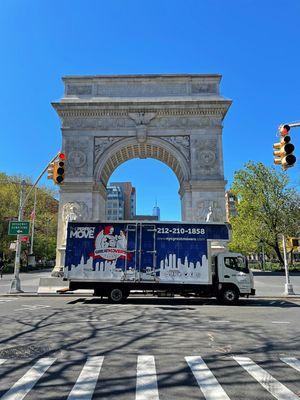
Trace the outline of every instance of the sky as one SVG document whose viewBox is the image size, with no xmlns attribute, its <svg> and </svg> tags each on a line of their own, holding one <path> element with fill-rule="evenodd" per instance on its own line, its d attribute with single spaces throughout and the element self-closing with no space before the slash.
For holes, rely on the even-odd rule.
<svg viewBox="0 0 300 400">
<path fill-rule="evenodd" d="M 0 108 L 1 144 L 0 171 L 9 174 L 21 174 L 35 179 L 61 147 L 60 122 L 50 102 L 59 100 L 63 93 L 62 76 L 72 75 L 171 73 L 217 73 L 222 75 L 221 94 L 234 102 L 224 120 L 223 143 L 225 179 L 230 187 L 235 171 L 241 169 L 248 160 L 260 161 L 271 167 L 273 163 L 272 144 L 277 141 L 277 129 L 280 123 L 300 121 L 300 81 L 299 77 L 300 0 L 149 0 L 105 0 L 1 0 L 0 24 L 1 84 Z M 135 159 L 122 164 L 114 172 L 110 180 L 121 181 L 131 181 L 137 190 L 137 213 L 150 214 L 156 198 L 164 220 L 180 220 L 180 200 L 178 194 L 178 181 L 172 170 L 157 160 L 148 159 L 144 160 Z M 293 185 L 299 190 L 300 176 L 300 128 L 292 130 L 292 136 L 299 162 L 287 172 Z M 53 184 L 45 179 L 41 182 L 53 188 Z"/>
</svg>

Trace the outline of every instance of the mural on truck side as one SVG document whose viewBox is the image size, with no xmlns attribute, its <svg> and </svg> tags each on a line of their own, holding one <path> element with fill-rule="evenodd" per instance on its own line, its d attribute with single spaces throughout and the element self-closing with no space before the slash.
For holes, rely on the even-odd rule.
<svg viewBox="0 0 300 400">
<path fill-rule="evenodd" d="M 205 283 L 209 281 L 208 268 L 207 239 L 228 240 L 228 228 L 224 225 L 175 224 L 167 223 L 153 225 L 149 224 L 111 223 L 81 223 L 71 222 L 68 226 L 65 267 L 67 277 L 77 279 L 82 278 L 94 280 L 123 281 L 135 281 L 175 283 Z"/>
</svg>

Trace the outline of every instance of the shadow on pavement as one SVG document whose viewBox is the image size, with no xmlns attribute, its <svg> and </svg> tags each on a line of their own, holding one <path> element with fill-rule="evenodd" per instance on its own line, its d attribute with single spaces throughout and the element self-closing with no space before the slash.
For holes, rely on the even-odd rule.
<svg viewBox="0 0 300 400">
<path fill-rule="evenodd" d="M 226 307 L 226 305 L 222 305 L 218 303 L 216 299 L 183 299 L 175 298 L 171 299 L 153 298 L 134 298 L 129 298 L 124 302 L 119 304 L 115 304 L 111 303 L 108 299 L 92 298 L 79 298 L 68 302 L 68 304 L 74 304 L 78 303 L 89 304 L 103 304 L 126 307 L 126 305 L 145 305 L 168 306 L 163 308 L 173 310 L 179 306 L 182 311 L 183 307 L 180 306 L 188 306 L 183 309 L 192 309 L 194 309 L 190 307 L 197 306 L 203 306 L 207 305 L 216 306 L 222 306 Z M 295 303 L 291 301 L 282 299 L 277 300 L 267 299 L 240 299 L 238 305 L 229 307 L 274 307 L 281 308 L 300 307 L 300 303 Z"/>
</svg>

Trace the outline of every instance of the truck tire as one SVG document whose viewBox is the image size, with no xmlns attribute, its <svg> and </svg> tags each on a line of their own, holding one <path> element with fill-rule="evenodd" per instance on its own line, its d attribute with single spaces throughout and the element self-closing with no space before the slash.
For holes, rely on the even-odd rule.
<svg viewBox="0 0 300 400">
<path fill-rule="evenodd" d="M 109 293 L 108 297 L 109 301 L 113 302 L 114 303 L 120 303 L 124 300 L 126 299 L 126 295 L 125 291 L 120 288 L 112 288 Z"/>
<path fill-rule="evenodd" d="M 222 304 L 233 305 L 237 304 L 237 303 L 239 299 L 239 292 L 236 288 L 232 286 L 229 286 L 222 289 L 217 296 L 218 301 Z"/>
</svg>

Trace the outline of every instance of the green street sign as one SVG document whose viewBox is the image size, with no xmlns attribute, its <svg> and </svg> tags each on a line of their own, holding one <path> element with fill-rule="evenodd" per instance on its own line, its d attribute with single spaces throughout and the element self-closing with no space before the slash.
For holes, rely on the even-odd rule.
<svg viewBox="0 0 300 400">
<path fill-rule="evenodd" d="M 30 223 L 29 221 L 10 221 L 9 223 L 9 227 L 8 234 L 11 235 L 29 235 Z"/>
</svg>

